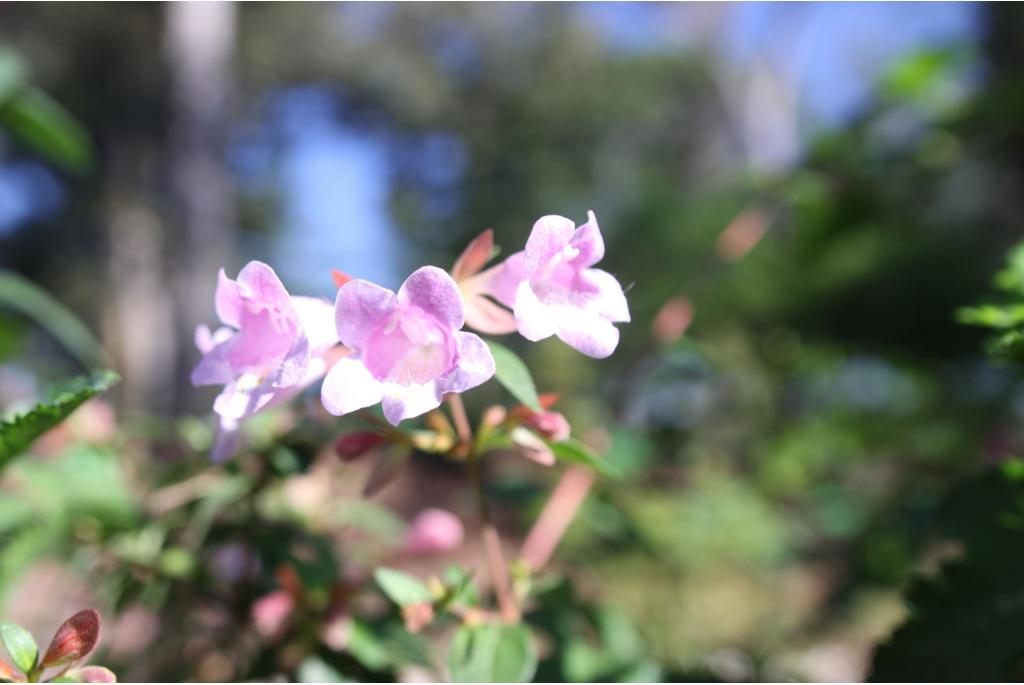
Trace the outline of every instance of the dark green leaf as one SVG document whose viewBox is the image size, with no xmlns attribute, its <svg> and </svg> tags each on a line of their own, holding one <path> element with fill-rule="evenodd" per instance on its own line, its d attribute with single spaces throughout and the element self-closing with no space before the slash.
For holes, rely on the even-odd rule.
<svg viewBox="0 0 1024 685">
<path fill-rule="evenodd" d="M 112 370 L 96 373 L 92 378 L 79 378 L 71 382 L 62 390 L 55 394 L 52 400 L 38 404 L 30 411 L 0 423 L 0 468 L 23 451 L 37 438 L 61 422 L 83 403 L 98 394 L 107 390 L 119 380 L 119 376 Z"/>
<path fill-rule="evenodd" d="M 432 602 L 434 598 L 428 588 L 416 578 L 402 572 L 381 566 L 374 573 L 374 578 L 380 588 L 392 601 L 401 606 L 417 603 Z"/>
<path fill-rule="evenodd" d="M 607 477 L 617 478 L 621 475 L 618 469 L 610 462 L 598 456 L 593 450 L 583 443 L 575 439 L 570 439 L 565 441 L 549 443 L 551 449 L 557 459 L 586 466 Z"/>
<path fill-rule="evenodd" d="M 88 168 L 92 158 L 92 146 L 87 133 L 78 121 L 60 104 L 44 92 L 34 87 L 27 87 L 0 103 L 0 125 L 26 145 L 52 163 L 69 171 L 80 172 Z"/>
<path fill-rule="evenodd" d="M 38 646 L 29 632 L 17 624 L 10 622 L 0 623 L 0 638 L 15 664 L 23 673 L 27 674 L 36 666 L 38 654 Z"/>
<path fill-rule="evenodd" d="M 496 378 L 518 401 L 536 411 L 542 411 L 534 382 L 526 365 L 516 354 L 504 346 L 488 340 L 488 345 L 495 360 L 496 368 Z"/>
<path fill-rule="evenodd" d="M 537 669 L 537 655 L 533 641 L 526 626 L 484 625 L 473 627 L 462 626 L 455 634 L 449 654 L 449 665 L 453 681 L 458 682 L 529 682 Z"/>
</svg>

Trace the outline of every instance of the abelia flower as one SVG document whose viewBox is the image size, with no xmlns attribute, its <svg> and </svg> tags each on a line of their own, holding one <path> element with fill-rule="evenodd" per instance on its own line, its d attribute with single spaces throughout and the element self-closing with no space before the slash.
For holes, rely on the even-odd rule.
<svg viewBox="0 0 1024 685">
<path fill-rule="evenodd" d="M 394 426 L 404 419 L 421 415 L 439 406 L 445 393 L 459 393 L 482 384 L 495 374 L 495 363 L 488 347 L 477 335 L 459 330 L 464 326 L 463 302 L 456 284 L 447 273 L 437 267 L 425 266 L 411 274 L 397 293 L 361 279 L 350 280 L 339 289 L 335 312 L 338 337 L 354 353 L 333 366 L 322 384 L 322 401 L 328 412 L 341 415 L 382 402 L 385 418 Z"/>
<path fill-rule="evenodd" d="M 285 401 L 325 373 L 332 360 L 329 352 L 338 342 L 330 303 L 316 298 L 290 296 L 271 267 L 254 260 L 241 270 L 236 281 L 228 278 L 223 269 L 219 272 L 215 300 L 216 313 L 224 326 L 212 332 L 203 324 L 196 329 L 196 345 L 204 355 L 192 373 L 191 379 L 194 385 L 224 385 L 224 389 L 214 401 L 214 411 L 220 416 L 220 428 L 213 452 L 214 458 L 225 458 L 233 452 L 237 444 L 236 435 L 240 422 L 265 408 Z"/>
<path fill-rule="evenodd" d="M 570 219 L 554 215 L 544 216 L 535 223 L 524 250 L 513 255 L 489 271 L 489 292 L 500 302 L 513 310 L 518 331 L 529 340 L 538 341 L 556 335 L 570 346 L 591 357 L 604 358 L 613 352 L 619 342 L 619 332 L 614 323 L 631 321 L 623 289 L 613 275 L 592 266 L 602 259 L 605 249 L 603 240 L 594 212 L 588 212 L 588 222 L 577 228 Z"/>
</svg>

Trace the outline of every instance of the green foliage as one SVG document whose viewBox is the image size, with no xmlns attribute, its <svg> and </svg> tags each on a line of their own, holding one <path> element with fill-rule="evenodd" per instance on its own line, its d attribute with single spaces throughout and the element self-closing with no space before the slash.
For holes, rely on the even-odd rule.
<svg viewBox="0 0 1024 685">
<path fill-rule="evenodd" d="M 536 388 L 529 370 L 525 364 L 516 354 L 506 347 L 492 341 L 487 342 L 495 360 L 496 368 L 496 378 L 518 401 L 536 411 L 540 411 L 541 409 Z"/>
<path fill-rule="evenodd" d="M 417 579 L 400 571 L 384 567 L 380 567 L 374 571 L 374 579 L 383 592 L 394 602 L 400 606 L 405 606 L 416 603 L 431 602 L 435 599 L 426 586 Z"/>
<path fill-rule="evenodd" d="M 463 626 L 454 635 L 448 658 L 453 682 L 530 682 L 537 668 L 537 655 L 535 645 L 527 627 L 523 625 L 489 625 Z"/>
<path fill-rule="evenodd" d="M 29 632 L 17 624 L 10 622 L 2 622 L 0 626 L 0 638 L 15 664 L 24 674 L 28 674 L 35 668 L 38 657 L 38 648 L 35 641 Z"/>
<path fill-rule="evenodd" d="M 31 318 L 46 329 L 71 353 L 86 366 L 94 366 L 102 363 L 104 356 L 100 344 L 89 330 L 77 317 L 40 287 L 16 273 L 11 271 L 0 269 L 0 307 L 11 309 Z"/>
<path fill-rule="evenodd" d="M 92 159 L 92 146 L 89 136 L 81 124 L 61 105 L 51 96 L 27 82 L 27 72 L 20 58 L 8 49 L 0 50 L 0 127 L 6 130 L 22 143 L 52 163 L 68 171 L 81 172 L 87 169 Z"/>
<path fill-rule="evenodd" d="M 946 565 L 937 575 L 916 579 L 905 597 L 911 611 L 910 618 L 877 650 L 871 673 L 871 681 L 1015 681 L 1024 676 L 1024 647 L 1019 640 L 1024 628 L 1024 560 L 1014 552 L 1024 546 L 1024 462 L 1014 461 L 999 469 L 963 483 L 940 508 L 941 532 L 963 545 L 962 557 Z"/>
<path fill-rule="evenodd" d="M 39 404 L 27 412 L 6 420 L 0 423 L 0 468 L 29 447 L 33 441 L 62 421 L 87 400 L 107 390 L 119 381 L 119 376 L 113 371 L 99 372 L 88 378 L 83 377 L 72 380 L 52 392 L 52 399 Z"/>
<path fill-rule="evenodd" d="M 585 444 L 578 440 L 571 438 L 565 441 L 548 443 L 557 459 L 567 462 L 583 465 L 607 477 L 614 478 L 621 478 L 621 472 L 612 462 L 599 456 Z"/>
</svg>

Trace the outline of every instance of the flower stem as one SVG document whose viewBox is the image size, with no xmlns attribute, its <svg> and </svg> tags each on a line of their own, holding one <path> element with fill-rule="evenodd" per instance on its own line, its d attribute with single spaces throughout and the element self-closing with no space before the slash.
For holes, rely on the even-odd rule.
<svg viewBox="0 0 1024 685">
<path fill-rule="evenodd" d="M 481 525 L 481 536 L 487 567 L 497 598 L 502 617 L 506 622 L 514 623 L 519 621 L 519 611 L 510 588 L 508 569 L 502 549 L 500 537 L 491 517 L 490 509 L 484 488 L 479 462 L 479 457 L 473 444 L 472 431 L 465 408 L 460 395 L 453 393 L 446 396 L 458 436 L 462 442 L 468 446 L 467 463 L 468 476 L 477 494 Z"/>
</svg>

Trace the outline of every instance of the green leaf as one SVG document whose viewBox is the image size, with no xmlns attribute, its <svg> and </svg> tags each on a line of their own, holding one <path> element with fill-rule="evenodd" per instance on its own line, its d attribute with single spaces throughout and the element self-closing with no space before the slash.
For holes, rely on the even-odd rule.
<svg viewBox="0 0 1024 685">
<path fill-rule="evenodd" d="M 44 290 L 15 272 L 0 269 L 0 307 L 13 309 L 30 318 L 42 326 L 81 362 L 87 366 L 101 365 L 105 358 L 100 344 L 90 331 L 76 316 Z"/>
<path fill-rule="evenodd" d="M 0 637 L 9 654 L 22 673 L 27 674 L 36 666 L 38 654 L 38 648 L 33 638 L 29 632 L 17 624 L 10 622 L 0 623 Z"/>
<path fill-rule="evenodd" d="M 346 649 L 360 664 L 373 671 L 379 671 L 391 665 L 391 658 L 386 647 L 373 630 L 365 622 L 353 619 Z"/>
<path fill-rule="evenodd" d="M 433 596 L 427 587 L 417 579 L 405 573 L 385 567 L 380 567 L 374 573 L 374 579 L 383 591 L 392 601 L 401 606 L 417 603 L 428 602 L 433 602 Z"/>
<path fill-rule="evenodd" d="M 0 104 L 0 126 L 8 130 L 23 143 L 54 164 L 72 172 L 83 172 L 92 161 L 92 145 L 87 133 L 80 123 L 59 103 L 40 89 L 28 86 Z"/>
<path fill-rule="evenodd" d="M 62 421 L 87 400 L 108 389 L 119 381 L 119 377 L 114 371 L 105 371 L 94 374 L 92 378 L 78 378 L 70 382 L 49 401 L 42 402 L 26 413 L 15 416 L 11 419 L 0 422 L 0 468 L 26 449 L 36 439 Z"/>
<path fill-rule="evenodd" d="M 449 655 L 449 665 L 453 681 L 458 682 L 529 682 L 536 671 L 538 661 L 535 647 L 526 625 L 482 625 L 474 627 L 463 626 L 455 633 Z"/>
<path fill-rule="evenodd" d="M 621 476 L 620 470 L 610 462 L 598 456 L 593 450 L 583 443 L 571 438 L 565 441 L 548 443 L 557 459 L 586 466 L 603 475 L 610 478 L 617 478 Z"/>
<path fill-rule="evenodd" d="M 518 401 L 536 411 L 542 411 L 534 382 L 526 365 L 517 355 L 506 347 L 488 340 L 488 345 L 494 358 L 496 366 L 496 378 Z"/>
</svg>

